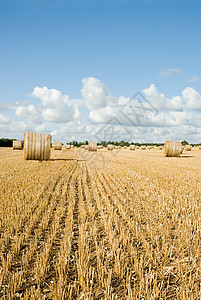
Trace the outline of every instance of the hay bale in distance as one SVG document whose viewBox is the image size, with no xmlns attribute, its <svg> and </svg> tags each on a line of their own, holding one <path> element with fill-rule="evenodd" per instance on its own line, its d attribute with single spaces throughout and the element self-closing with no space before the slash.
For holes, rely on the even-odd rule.
<svg viewBox="0 0 201 300">
<path fill-rule="evenodd" d="M 142 150 L 146 150 L 146 146 L 142 146 L 138 149 Z"/>
<path fill-rule="evenodd" d="M 23 150 L 23 141 L 17 140 L 15 141 L 13 141 L 13 150 Z"/>
<path fill-rule="evenodd" d="M 62 142 L 54 142 L 53 145 L 54 150 L 61 150 L 62 148 Z"/>
<path fill-rule="evenodd" d="M 66 149 L 71 149 L 71 148 L 70 144 L 67 144 L 66 147 Z"/>
<path fill-rule="evenodd" d="M 130 151 L 131 149 L 132 151 L 135 150 L 135 145 L 130 145 L 129 149 L 130 147 Z"/>
<path fill-rule="evenodd" d="M 107 145 L 107 150 L 113 150 L 114 149 L 114 145 L 110 144 Z"/>
<path fill-rule="evenodd" d="M 177 141 L 171 141 L 167 140 L 164 146 L 164 156 L 167 157 L 180 157 L 180 155 L 182 152 L 183 151 L 181 142 Z"/>
<path fill-rule="evenodd" d="M 97 143 L 95 142 L 89 142 L 88 145 L 88 151 L 97 151 Z"/>
<path fill-rule="evenodd" d="M 28 132 L 24 133 L 24 159 L 27 160 L 40 160 L 40 161 L 44 160 L 48 160 L 50 159 L 51 145 L 51 135 L 49 134 L 35 133 L 31 132 Z"/>
<path fill-rule="evenodd" d="M 185 151 L 191 151 L 191 147 L 192 149 L 191 145 L 185 145 L 184 148 Z"/>
</svg>

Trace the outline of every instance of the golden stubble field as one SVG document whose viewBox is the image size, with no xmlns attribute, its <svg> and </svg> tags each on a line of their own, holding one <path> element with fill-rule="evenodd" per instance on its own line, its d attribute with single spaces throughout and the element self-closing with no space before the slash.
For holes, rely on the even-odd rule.
<svg viewBox="0 0 201 300">
<path fill-rule="evenodd" d="M 200 299 L 201 275 L 201 150 L 194 150 L 190 152 L 184 152 L 181 158 L 165 158 L 160 150 L 132 151 L 127 150 L 115 151 L 100 150 L 96 154 L 77 149 L 60 151 L 52 151 L 51 160 L 46 162 L 28 161 L 23 160 L 23 151 L 14 151 L 8 148 L 0 148 L 0 254 L 0 299 L 151 299 Z"/>
</svg>

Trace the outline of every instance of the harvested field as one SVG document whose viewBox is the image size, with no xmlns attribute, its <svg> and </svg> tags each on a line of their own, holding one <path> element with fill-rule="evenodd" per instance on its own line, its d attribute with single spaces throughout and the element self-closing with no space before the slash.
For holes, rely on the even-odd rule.
<svg viewBox="0 0 201 300">
<path fill-rule="evenodd" d="M 0 262 L 0 299 L 153 299 L 200 299 L 201 279 L 201 150 L 196 149 L 189 154 L 182 154 L 180 158 L 171 157 L 165 158 L 162 152 L 157 150 L 141 151 L 120 150 L 110 151 L 102 149 L 95 152 L 89 152 L 82 149 L 71 149 L 67 151 L 52 151 L 50 161 L 24 161 L 23 152 L 7 148 L 0 148 L 0 247 L 1 251 Z"/>
</svg>

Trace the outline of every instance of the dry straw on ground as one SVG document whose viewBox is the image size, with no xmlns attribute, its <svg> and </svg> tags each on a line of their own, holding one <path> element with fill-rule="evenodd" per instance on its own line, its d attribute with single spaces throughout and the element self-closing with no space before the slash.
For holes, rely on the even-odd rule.
<svg viewBox="0 0 201 300">
<path fill-rule="evenodd" d="M 182 152 L 183 151 L 181 142 L 177 141 L 171 141 L 167 140 L 164 146 L 164 156 L 167 157 L 180 157 L 180 155 Z"/>
<path fill-rule="evenodd" d="M 13 150 L 23 150 L 23 141 L 17 140 L 18 141 L 13 141 Z"/>
<path fill-rule="evenodd" d="M 108 151 L 89 155 L 94 168 L 88 167 L 88 161 L 84 159 L 82 151 L 52 151 L 52 161 L 43 163 L 23 161 L 23 152 L 0 148 L 0 176 L 1 180 L 0 197 L 0 250 L 0 299 L 43 300 L 47 299 L 114 300 L 157 300 L 161 299 L 196 300 L 201 299 L 200 281 L 201 275 L 200 244 L 201 211 L 200 190 L 201 150 L 196 149 L 193 154 L 179 159 L 167 159 L 161 155 L 161 151 L 136 151 L 133 156 L 129 151 L 117 151 L 115 156 Z M 98 159 L 99 153 L 102 160 Z"/>
<path fill-rule="evenodd" d="M 89 142 L 88 145 L 88 151 L 97 151 L 97 143 L 95 142 Z"/>
<path fill-rule="evenodd" d="M 54 142 L 53 145 L 54 150 L 61 150 L 62 148 L 62 142 Z"/>
<path fill-rule="evenodd" d="M 40 160 L 40 161 L 44 160 L 48 160 L 50 159 L 51 145 L 51 135 L 49 134 L 36 133 L 30 132 L 28 132 L 24 134 L 24 159 L 27 160 Z"/>
</svg>

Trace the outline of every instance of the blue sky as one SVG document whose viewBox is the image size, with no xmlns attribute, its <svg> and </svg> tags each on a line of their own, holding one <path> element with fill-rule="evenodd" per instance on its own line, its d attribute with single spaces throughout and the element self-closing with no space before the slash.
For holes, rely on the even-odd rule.
<svg viewBox="0 0 201 300">
<path fill-rule="evenodd" d="M 199 121 L 200 112 L 201 74 L 201 23 L 200 25 L 201 2 L 197 0 L 92 0 L 75 1 L 69 0 L 43 0 L 15 1 L 0 0 L 0 80 L 1 84 L 0 99 L 0 136 L 5 136 L 21 138 L 23 130 L 37 130 L 54 132 L 54 138 L 63 140 L 75 138 L 82 140 L 87 137 L 92 138 L 94 131 L 98 126 L 102 126 L 109 121 L 105 116 L 106 112 L 99 109 L 114 103 L 111 107 L 120 105 L 119 100 L 121 96 L 127 98 L 132 96 L 138 91 L 147 91 L 147 95 L 161 110 L 159 95 L 163 94 L 167 102 L 179 96 L 183 106 L 179 108 L 183 115 L 179 117 L 183 123 L 176 124 L 170 117 L 171 131 L 162 133 L 163 124 L 147 124 L 146 132 L 140 137 L 147 142 L 155 127 L 159 133 L 151 136 L 154 140 L 162 140 L 167 137 L 176 139 L 187 138 L 195 142 L 201 142 L 200 128 L 201 124 L 195 124 L 195 119 Z M 33 95 L 34 89 L 37 85 L 41 89 L 45 86 L 49 90 L 56 89 L 63 95 L 68 95 L 70 102 L 66 104 L 62 97 L 57 97 L 60 109 L 70 107 L 72 115 L 79 110 L 79 118 L 68 118 L 59 122 L 59 116 L 54 120 L 47 115 L 48 108 L 42 99 L 40 92 L 37 97 Z M 97 97 L 113 96 L 113 100 L 102 101 L 99 105 L 91 107 L 89 94 L 94 93 L 94 89 L 102 89 Z M 35 110 L 42 116 L 37 120 L 27 121 L 29 114 L 28 105 L 33 105 Z M 187 136 L 175 135 L 174 126 L 186 126 Z M 10 130 L 7 123 L 11 122 L 16 123 L 17 132 Z M 168 109 L 165 113 L 165 117 L 169 118 L 173 112 Z M 82 90 L 87 88 L 88 93 L 83 96 Z M 87 81 L 83 84 L 83 78 L 94 78 Z M 74 132 L 70 133 L 69 127 L 75 127 Z M 192 138 L 192 131 L 197 133 Z M 108 118 L 112 116 L 107 110 Z M 79 125 L 82 129 L 77 133 Z M 135 132 L 135 138 L 139 139 Z M 105 92 L 106 86 L 109 91 Z"/>
</svg>

